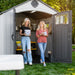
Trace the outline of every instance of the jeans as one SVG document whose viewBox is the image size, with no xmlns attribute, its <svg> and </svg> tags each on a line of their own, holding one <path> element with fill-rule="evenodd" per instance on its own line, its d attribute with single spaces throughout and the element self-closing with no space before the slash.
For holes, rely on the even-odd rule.
<svg viewBox="0 0 75 75">
<path fill-rule="evenodd" d="M 25 37 L 24 35 L 21 39 L 21 41 L 23 52 L 24 58 L 24 62 L 30 62 L 28 63 L 32 62 L 32 58 L 31 47 L 31 42 L 30 37 Z M 27 47 L 27 51 L 26 49 Z M 28 52 L 28 50 L 29 50 L 29 51 Z"/>
<path fill-rule="evenodd" d="M 41 53 L 41 58 L 43 62 L 45 62 L 45 58 L 44 54 L 46 49 L 47 43 L 38 43 L 39 48 Z"/>
</svg>

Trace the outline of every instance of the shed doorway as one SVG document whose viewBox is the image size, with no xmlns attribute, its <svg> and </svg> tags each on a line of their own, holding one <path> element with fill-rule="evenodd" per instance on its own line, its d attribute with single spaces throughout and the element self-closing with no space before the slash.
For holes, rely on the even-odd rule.
<svg viewBox="0 0 75 75">
<path fill-rule="evenodd" d="M 45 55 L 48 59 L 48 53 L 51 53 L 52 50 L 51 61 L 52 62 L 62 62 L 71 63 L 72 61 L 72 11 L 59 12 L 51 7 L 40 0 L 27 0 L 27 1 L 21 4 L 10 9 L 0 13 L 0 23 L 1 27 L 0 31 L 3 33 L 1 33 L 0 42 L 1 40 L 0 44 L 0 48 L 1 52 L 0 51 L 1 56 L 3 54 L 14 54 L 16 50 L 15 47 L 15 42 L 18 41 L 18 43 L 20 43 L 21 37 L 19 34 L 19 29 L 25 17 L 26 17 L 30 18 L 32 27 L 32 35 L 31 37 L 32 45 L 34 44 L 33 49 L 32 47 L 33 51 L 32 54 L 35 54 L 40 55 L 39 48 L 38 50 L 37 44 L 36 46 L 37 48 L 34 48 L 35 47 L 36 39 L 37 41 L 35 34 L 36 29 L 38 24 L 40 20 L 44 20 L 46 23 L 48 27 L 49 25 L 49 33 L 50 31 L 48 39 L 47 48 L 45 54 Z M 15 13 L 16 15 L 16 26 L 15 23 Z M 20 53 L 21 49 L 17 51 L 19 52 L 17 53 Z M 15 35 L 15 31 L 16 33 L 16 38 Z M 19 45 L 21 44 L 17 44 Z M 17 46 L 16 47 L 17 49 Z"/>
<path fill-rule="evenodd" d="M 48 25 L 47 26 L 49 33 L 49 35 L 47 39 L 47 47 L 45 52 L 46 62 L 51 62 L 52 58 L 51 60 L 51 56 L 49 56 L 48 52 L 52 52 L 52 15 L 47 13 L 36 11 L 28 11 L 26 12 L 16 13 L 16 41 L 20 41 L 19 42 L 21 41 L 21 36 L 19 35 L 19 31 L 24 19 L 25 17 L 26 19 L 26 17 L 30 19 L 31 23 L 31 38 L 30 36 L 31 40 L 31 46 L 33 61 L 33 63 L 39 63 L 40 61 L 40 51 L 37 44 L 36 31 L 38 25 L 41 20 L 46 21 L 44 22 Z M 22 53 L 22 49 L 17 49 L 17 44 L 16 47 L 16 53 L 18 54 Z"/>
</svg>

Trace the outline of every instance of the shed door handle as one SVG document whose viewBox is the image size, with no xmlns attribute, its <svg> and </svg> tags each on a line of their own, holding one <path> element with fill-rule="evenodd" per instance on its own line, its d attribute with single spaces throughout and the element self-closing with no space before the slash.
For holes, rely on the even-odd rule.
<svg viewBox="0 0 75 75">
<path fill-rule="evenodd" d="M 13 41 L 14 41 L 14 37 L 15 39 L 14 34 L 11 35 L 13 36 L 11 36 Z"/>
</svg>

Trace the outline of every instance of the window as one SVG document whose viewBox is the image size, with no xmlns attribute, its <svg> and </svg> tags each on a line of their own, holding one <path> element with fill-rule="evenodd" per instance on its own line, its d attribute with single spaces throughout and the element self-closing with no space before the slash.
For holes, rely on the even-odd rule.
<svg viewBox="0 0 75 75">
<path fill-rule="evenodd" d="M 63 15 L 59 15 L 55 16 L 55 24 L 68 24 L 68 14 L 61 14 Z"/>
<path fill-rule="evenodd" d="M 60 16 L 55 16 L 56 25 L 57 24 L 61 23 L 59 22 L 60 18 Z"/>
</svg>

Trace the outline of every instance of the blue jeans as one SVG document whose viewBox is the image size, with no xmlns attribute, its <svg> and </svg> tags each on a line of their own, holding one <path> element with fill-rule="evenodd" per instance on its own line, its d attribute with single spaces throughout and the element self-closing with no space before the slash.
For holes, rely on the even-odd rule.
<svg viewBox="0 0 75 75">
<path fill-rule="evenodd" d="M 21 39 L 21 41 L 23 52 L 24 58 L 24 62 L 32 62 L 32 58 L 31 47 L 31 42 L 30 37 L 25 37 L 24 35 Z M 26 49 L 27 47 L 27 51 Z M 29 50 L 29 51 L 28 52 L 28 50 Z"/>
<path fill-rule="evenodd" d="M 43 62 L 45 62 L 45 58 L 44 54 L 46 49 L 47 43 L 38 43 L 39 48 L 41 53 L 41 58 Z"/>
</svg>

